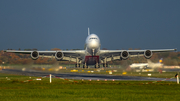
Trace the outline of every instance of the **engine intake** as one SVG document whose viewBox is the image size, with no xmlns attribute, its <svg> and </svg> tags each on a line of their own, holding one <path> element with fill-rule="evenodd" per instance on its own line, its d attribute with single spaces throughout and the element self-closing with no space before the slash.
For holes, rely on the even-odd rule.
<svg viewBox="0 0 180 101">
<path fill-rule="evenodd" d="M 38 51 L 35 51 L 31 52 L 31 57 L 33 60 L 37 60 L 39 58 L 39 54 Z"/>
<path fill-rule="evenodd" d="M 144 53 L 144 57 L 147 59 L 150 59 L 151 58 L 153 54 L 152 51 L 148 50 L 147 49 Z"/>
<path fill-rule="evenodd" d="M 58 61 L 62 59 L 64 56 L 63 52 L 59 51 L 57 51 L 55 55 L 55 57 Z"/>
<path fill-rule="evenodd" d="M 125 51 L 121 52 L 121 57 L 124 61 L 125 60 L 129 58 L 129 52 Z"/>
</svg>

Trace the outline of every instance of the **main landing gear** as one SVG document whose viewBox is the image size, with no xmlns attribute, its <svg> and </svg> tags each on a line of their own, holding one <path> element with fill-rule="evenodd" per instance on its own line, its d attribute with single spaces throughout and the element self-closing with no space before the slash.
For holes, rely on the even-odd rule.
<svg viewBox="0 0 180 101">
<path fill-rule="evenodd" d="M 108 64 L 107 63 L 103 63 L 103 67 L 108 67 Z"/>
<path fill-rule="evenodd" d="M 75 68 L 80 67 L 80 65 L 79 58 L 76 58 L 76 62 L 75 67 L 77 67 Z"/>
<path fill-rule="evenodd" d="M 80 67 L 80 64 L 75 64 L 76 69 L 78 67 Z"/>
</svg>

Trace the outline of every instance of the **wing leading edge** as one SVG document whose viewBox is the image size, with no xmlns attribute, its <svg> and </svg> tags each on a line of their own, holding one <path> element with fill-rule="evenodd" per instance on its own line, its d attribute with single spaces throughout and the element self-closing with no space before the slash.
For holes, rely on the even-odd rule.
<svg viewBox="0 0 180 101">
<path fill-rule="evenodd" d="M 14 53 L 27 54 L 31 54 L 31 58 L 35 60 L 40 57 L 56 58 L 58 60 L 63 60 L 72 61 L 76 62 L 77 57 L 79 61 L 82 60 L 85 54 L 85 50 L 80 50 L 64 51 L 26 51 L 10 50 L 6 50 L 3 52 Z"/>
<path fill-rule="evenodd" d="M 110 61 L 115 60 L 119 60 L 117 59 L 121 60 L 124 59 L 124 60 L 130 57 L 143 56 L 144 56 L 148 59 L 149 58 L 151 58 L 152 54 L 156 52 L 166 52 L 177 51 L 177 49 L 151 49 L 151 50 L 150 49 L 146 50 L 100 50 L 101 61 L 104 61 L 105 58 L 107 62 Z"/>
<path fill-rule="evenodd" d="M 6 50 L 3 52 L 16 53 L 27 54 L 31 54 L 31 58 L 35 60 L 40 57 L 56 58 L 58 60 L 64 60 L 76 62 L 79 61 L 80 64 L 84 58 L 86 52 L 84 51 L 86 50 L 80 50 L 64 51 L 24 51 L 10 50 Z M 148 59 L 151 58 L 152 54 L 156 52 L 166 52 L 177 51 L 177 49 L 155 49 L 151 50 L 100 50 L 100 60 L 102 64 L 105 60 L 106 62 L 110 61 L 115 60 L 120 60 L 124 59 L 124 60 L 130 57 L 143 56 Z"/>
</svg>

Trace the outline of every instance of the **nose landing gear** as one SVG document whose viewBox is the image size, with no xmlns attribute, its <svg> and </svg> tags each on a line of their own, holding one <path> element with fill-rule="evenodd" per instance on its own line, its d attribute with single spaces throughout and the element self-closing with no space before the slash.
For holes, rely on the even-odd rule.
<svg viewBox="0 0 180 101">
<path fill-rule="evenodd" d="M 95 68 L 100 68 L 100 65 L 97 63 L 96 62 Z"/>
<path fill-rule="evenodd" d="M 83 68 L 88 68 L 87 64 L 85 63 L 83 66 Z"/>
</svg>

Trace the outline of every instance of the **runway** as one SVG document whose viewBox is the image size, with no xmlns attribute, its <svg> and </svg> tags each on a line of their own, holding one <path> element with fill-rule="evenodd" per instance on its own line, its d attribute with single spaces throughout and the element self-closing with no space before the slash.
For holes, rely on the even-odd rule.
<svg viewBox="0 0 180 101">
<path fill-rule="evenodd" d="M 111 75 L 95 74 L 89 74 L 73 73 L 60 73 L 48 72 L 40 71 L 32 70 L 28 70 L 24 71 L 15 69 L 2 69 L 0 72 L 1 73 L 12 74 L 23 75 L 28 76 L 32 76 L 41 77 L 46 76 L 50 74 L 51 74 L 57 77 L 71 79 L 80 80 L 82 79 L 87 80 L 91 79 L 92 80 L 106 80 L 104 79 L 109 80 L 113 80 L 114 78 L 114 80 L 133 81 L 156 81 L 166 79 L 164 78 L 158 78 L 148 77 L 132 76 L 117 76 Z M 176 79 L 169 79 L 171 80 L 166 80 L 169 81 L 176 81 Z"/>
</svg>

